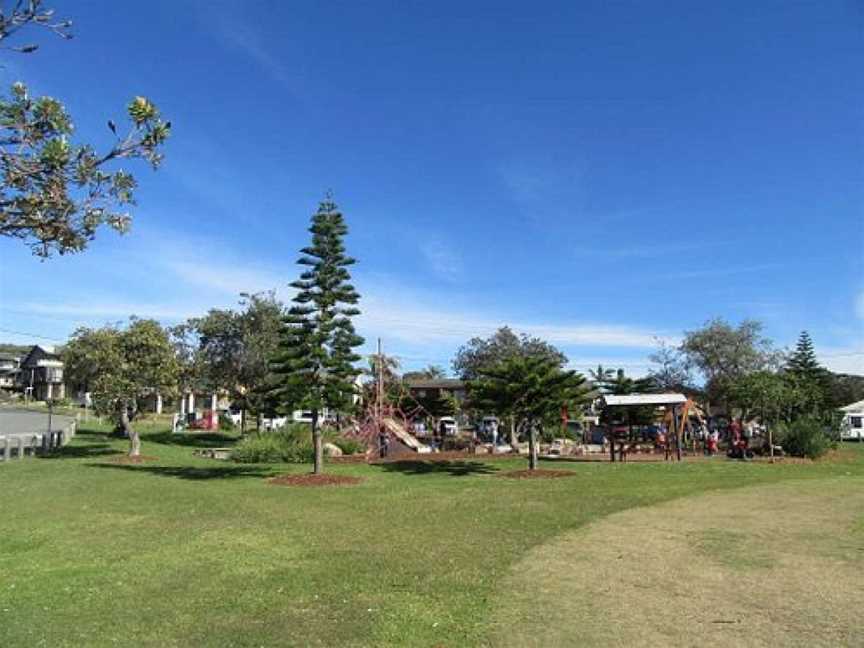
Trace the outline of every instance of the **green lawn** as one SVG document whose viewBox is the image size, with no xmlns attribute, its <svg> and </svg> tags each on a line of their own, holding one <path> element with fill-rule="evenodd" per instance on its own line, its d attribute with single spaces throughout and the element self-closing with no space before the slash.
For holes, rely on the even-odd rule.
<svg viewBox="0 0 864 648">
<path fill-rule="evenodd" d="M 365 477 L 354 487 L 292 488 L 267 485 L 265 476 L 309 470 L 302 466 L 250 466 L 193 458 L 195 446 L 226 445 L 225 438 L 178 436 L 152 429 L 144 438 L 143 453 L 159 460 L 135 467 L 110 464 L 112 454 L 126 446 L 96 429 L 83 430 L 59 457 L 34 459 L 0 465 L 0 646 L 165 646 L 380 645 L 463 646 L 502 641 L 494 632 L 495 614 L 507 608 L 513 571 L 531 568 L 519 562 L 530 551 L 611 514 L 705 492 L 791 480 L 813 480 L 814 490 L 829 480 L 850 480 L 864 487 L 864 447 L 848 448 L 848 461 L 810 465 L 743 464 L 722 460 L 677 464 L 555 464 L 576 473 L 573 478 L 528 481 L 497 478 L 496 472 L 525 466 L 522 460 L 373 466 L 359 465 L 329 466 L 331 472 Z"/>
</svg>

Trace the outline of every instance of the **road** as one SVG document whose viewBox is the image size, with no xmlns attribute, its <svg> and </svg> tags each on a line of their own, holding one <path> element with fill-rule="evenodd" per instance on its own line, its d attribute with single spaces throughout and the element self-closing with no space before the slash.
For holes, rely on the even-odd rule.
<svg viewBox="0 0 864 648">
<path fill-rule="evenodd" d="M 20 409 L 5 409 L 0 409 L 0 436 L 21 436 L 40 435 L 48 431 L 48 412 L 37 412 Z M 58 431 L 65 430 L 74 421 L 74 417 L 55 415 L 51 416 L 51 425 L 52 431 Z"/>
</svg>

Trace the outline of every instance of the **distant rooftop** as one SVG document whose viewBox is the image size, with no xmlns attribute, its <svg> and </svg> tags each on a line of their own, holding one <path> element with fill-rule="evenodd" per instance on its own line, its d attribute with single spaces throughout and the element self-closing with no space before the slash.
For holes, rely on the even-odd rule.
<svg viewBox="0 0 864 648">
<path fill-rule="evenodd" d="M 606 405 L 613 406 L 665 405 L 682 404 L 686 402 L 687 398 L 683 394 L 677 393 L 665 393 L 661 394 L 650 394 L 604 395 L 603 399 Z"/>
<path fill-rule="evenodd" d="M 438 378 L 440 379 L 410 379 L 405 381 L 409 387 L 420 389 L 461 389 L 465 387 L 465 382 L 458 379 Z"/>
</svg>

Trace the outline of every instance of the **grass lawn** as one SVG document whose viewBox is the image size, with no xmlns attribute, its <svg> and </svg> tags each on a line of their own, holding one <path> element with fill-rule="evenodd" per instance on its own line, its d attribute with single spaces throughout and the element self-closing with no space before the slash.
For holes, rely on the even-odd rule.
<svg viewBox="0 0 864 648">
<path fill-rule="evenodd" d="M 570 609 L 554 608 L 557 566 L 566 571 L 568 553 L 591 569 L 591 555 L 607 560 L 609 539 L 621 534 L 604 526 L 573 553 L 572 534 L 591 533 L 607 522 L 638 530 L 628 544 L 663 542 L 647 533 L 686 511 L 734 503 L 708 517 L 686 521 L 692 560 L 707 552 L 727 561 L 726 538 L 758 542 L 752 570 L 772 570 L 773 544 L 760 554 L 758 516 L 736 526 L 726 524 L 762 501 L 758 493 L 780 487 L 779 509 L 795 510 L 799 498 L 824 518 L 837 521 L 830 532 L 854 556 L 861 556 L 864 521 L 831 493 L 864 491 L 864 444 L 844 449 L 844 461 L 806 465 L 745 464 L 723 460 L 679 464 L 555 464 L 576 474 L 569 479 L 503 480 L 496 473 L 525 466 L 521 459 L 433 464 L 332 465 L 328 471 L 365 478 L 359 486 L 299 488 L 268 485 L 265 476 L 309 470 L 304 466 L 240 465 L 192 457 L 196 447 L 227 445 L 224 436 L 173 436 L 161 429 L 144 430 L 143 453 L 159 460 L 135 466 L 112 464 L 111 457 L 126 446 L 92 425 L 58 456 L 0 464 L 0 646 L 109 646 L 416 645 L 421 646 L 522 645 L 514 619 L 540 618 L 548 610 L 555 623 L 575 625 L 608 612 L 586 605 Z M 584 572 L 569 572 L 568 593 L 591 592 L 600 585 L 595 577 L 574 588 Z M 649 581 L 641 598 L 664 599 L 669 580 Z M 801 534 L 818 545 L 819 529 L 808 526 Z M 673 621 L 696 632 L 700 626 L 686 616 Z M 713 506 L 702 507 L 697 496 L 714 491 Z M 701 575 L 682 569 L 688 589 Z M 630 636 L 638 638 L 639 616 L 632 617 Z M 619 519 L 625 512 L 642 514 L 636 522 Z M 725 489 L 744 488 L 749 500 Z M 824 550 L 839 561 L 835 544 Z"/>
</svg>

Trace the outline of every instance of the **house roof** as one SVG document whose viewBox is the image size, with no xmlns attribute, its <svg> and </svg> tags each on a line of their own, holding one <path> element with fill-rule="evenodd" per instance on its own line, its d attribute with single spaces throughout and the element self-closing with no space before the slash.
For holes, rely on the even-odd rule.
<svg viewBox="0 0 864 648">
<path fill-rule="evenodd" d="M 665 393 L 661 394 L 637 394 L 617 395 L 607 394 L 602 397 L 607 406 L 630 406 L 653 405 L 667 405 L 682 404 L 686 402 L 687 398 L 683 394 L 677 393 Z"/>
<path fill-rule="evenodd" d="M 34 345 L 21 362 L 21 366 L 33 366 L 32 360 L 35 355 L 37 362 L 37 366 L 39 361 L 46 360 L 59 360 L 59 355 L 55 353 L 54 347 L 50 346 Z"/>
<path fill-rule="evenodd" d="M 864 400 L 861 400 L 840 408 L 840 412 L 841 411 L 849 413 L 854 412 L 864 412 Z"/>
<path fill-rule="evenodd" d="M 461 389 L 465 387 L 464 381 L 457 379 L 411 379 L 406 381 L 406 383 L 410 388 L 423 389 Z"/>
</svg>

